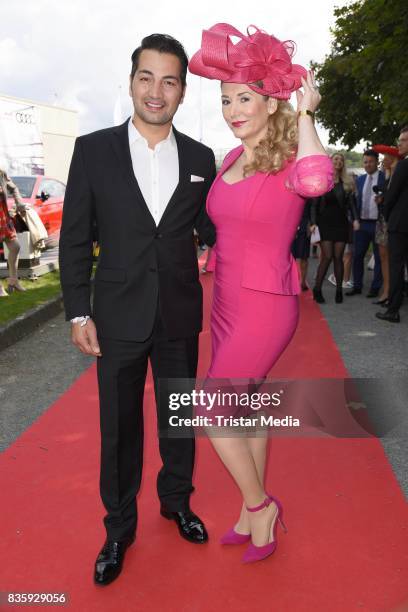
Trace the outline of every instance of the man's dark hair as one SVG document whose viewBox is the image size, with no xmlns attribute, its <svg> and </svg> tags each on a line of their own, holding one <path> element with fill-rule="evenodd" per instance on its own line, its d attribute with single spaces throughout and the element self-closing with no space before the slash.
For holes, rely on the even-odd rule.
<svg viewBox="0 0 408 612">
<path fill-rule="evenodd" d="M 368 149 L 364 151 L 363 156 L 365 156 L 374 157 L 378 162 L 379 156 L 379 155 L 377 152 L 372 149 Z"/>
<path fill-rule="evenodd" d="M 182 44 L 170 35 L 155 33 L 143 38 L 140 46 L 133 51 L 131 58 L 132 64 L 131 75 L 132 80 L 138 68 L 139 59 L 140 55 L 143 50 L 154 50 L 163 53 L 173 54 L 173 55 L 177 56 L 181 64 L 181 72 L 180 77 L 182 86 L 185 88 L 188 63 L 188 58 L 186 53 Z"/>
<path fill-rule="evenodd" d="M 400 130 L 400 133 L 408 132 L 408 125 L 403 126 Z"/>
</svg>

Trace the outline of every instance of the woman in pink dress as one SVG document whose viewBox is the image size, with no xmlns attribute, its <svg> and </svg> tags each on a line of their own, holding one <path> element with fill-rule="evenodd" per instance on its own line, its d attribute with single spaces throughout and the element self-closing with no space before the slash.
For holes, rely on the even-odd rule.
<svg viewBox="0 0 408 612">
<path fill-rule="evenodd" d="M 296 264 L 291 254 L 291 245 L 301 218 L 306 198 L 321 195 L 333 187 L 333 169 L 314 127 L 314 113 L 321 99 L 313 75 L 291 61 L 295 45 L 290 41 L 283 42 L 257 29 L 246 36 L 227 24 L 218 24 L 203 33 L 201 49 L 192 57 L 189 67 L 192 73 L 221 81 L 222 110 L 225 121 L 242 144 L 228 154 L 208 196 L 207 209 L 217 229 L 216 261 L 211 322 L 212 357 L 207 379 L 263 379 L 291 341 L 298 322 L 298 296 L 300 289 Z M 214 447 L 242 493 L 243 503 L 238 521 L 220 540 L 225 544 L 250 543 L 244 555 L 244 562 L 258 561 L 272 554 L 276 547 L 276 529 L 283 516 L 282 504 L 263 488 L 267 437 L 209 436 Z M 294 90 L 297 98 L 297 113 L 287 101 Z M 239 37 L 239 42 L 234 44 L 229 36 Z M 242 245 L 243 253 L 237 253 L 237 245 Z"/>
</svg>

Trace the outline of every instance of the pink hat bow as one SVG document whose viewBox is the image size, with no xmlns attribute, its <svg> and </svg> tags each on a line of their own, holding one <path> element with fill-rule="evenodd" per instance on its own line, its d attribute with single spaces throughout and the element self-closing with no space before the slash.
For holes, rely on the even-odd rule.
<svg viewBox="0 0 408 612">
<path fill-rule="evenodd" d="M 292 57 L 295 52 L 295 43 L 291 41 L 281 41 L 252 25 L 247 28 L 247 37 L 229 24 L 220 23 L 213 26 L 208 30 L 203 31 L 201 49 L 194 54 L 189 63 L 189 69 L 191 73 L 211 79 L 218 79 L 225 82 L 238 83 L 245 83 L 258 93 L 281 99 L 289 99 L 292 92 L 301 87 L 301 76 L 306 77 L 307 71 L 301 65 L 292 64 Z M 231 41 L 231 35 L 241 39 L 235 44 Z M 263 87 L 256 86 L 255 81 L 262 81 Z M 255 32 L 250 34 L 250 28 L 254 28 Z"/>
</svg>

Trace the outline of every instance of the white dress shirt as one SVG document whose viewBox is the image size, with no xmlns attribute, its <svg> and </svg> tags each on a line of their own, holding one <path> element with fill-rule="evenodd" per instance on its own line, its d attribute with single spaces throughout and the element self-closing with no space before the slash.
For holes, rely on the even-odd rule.
<svg viewBox="0 0 408 612">
<path fill-rule="evenodd" d="M 149 210 L 157 226 L 179 182 L 179 161 L 176 141 L 172 127 L 167 138 L 156 145 L 154 149 L 149 148 L 147 140 L 140 134 L 130 118 L 128 125 L 129 142 L 133 169 L 136 179 Z"/>
<path fill-rule="evenodd" d="M 363 189 L 362 198 L 361 220 L 368 219 L 374 220 L 378 218 L 378 207 L 375 198 L 376 194 L 373 192 L 372 187 L 377 185 L 379 174 L 378 170 L 371 175 L 367 174 Z"/>
</svg>

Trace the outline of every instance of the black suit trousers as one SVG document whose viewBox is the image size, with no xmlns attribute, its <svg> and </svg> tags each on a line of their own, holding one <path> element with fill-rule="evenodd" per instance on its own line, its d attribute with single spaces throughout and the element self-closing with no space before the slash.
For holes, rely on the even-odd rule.
<svg viewBox="0 0 408 612">
<path fill-rule="evenodd" d="M 390 284 L 389 305 L 388 310 L 394 313 L 400 309 L 403 301 L 404 277 L 404 269 L 408 259 L 408 232 L 401 232 L 389 231 L 388 236 L 389 259 L 390 277 Z"/>
<path fill-rule="evenodd" d="M 155 326 L 151 335 L 146 341 L 140 342 L 99 338 L 102 354 L 97 363 L 100 407 L 101 447 L 100 492 L 107 513 L 104 519 L 108 539 L 121 541 L 135 532 L 137 521 L 137 509 L 136 498 L 141 482 L 143 462 L 143 398 L 148 362 L 150 358 L 155 387 L 158 429 L 163 431 L 168 429 L 169 409 L 167 395 L 159 392 L 161 379 L 175 378 L 192 379 L 196 376 L 198 353 L 198 335 L 188 338 L 169 340 L 163 328 L 160 316 L 156 316 Z M 195 446 L 194 437 L 172 438 L 162 434 L 159 438 L 159 447 L 162 463 L 157 479 L 157 490 L 162 505 L 170 511 L 181 511 L 189 508 L 189 497 L 193 490 L 192 481 Z"/>
</svg>

